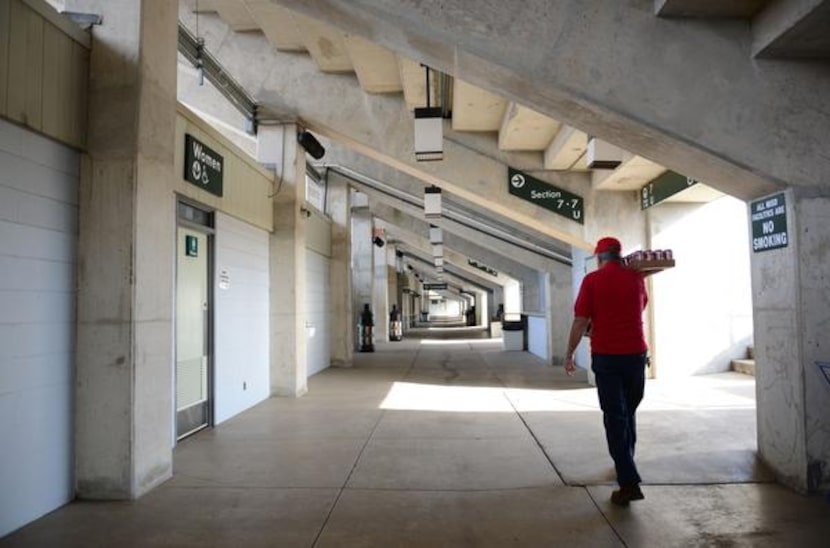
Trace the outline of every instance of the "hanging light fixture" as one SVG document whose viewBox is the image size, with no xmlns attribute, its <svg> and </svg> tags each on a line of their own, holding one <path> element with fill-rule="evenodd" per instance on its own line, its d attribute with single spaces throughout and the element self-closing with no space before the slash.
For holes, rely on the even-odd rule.
<svg viewBox="0 0 830 548">
<path fill-rule="evenodd" d="M 414 108 L 414 138 L 415 156 L 417 161 L 435 161 L 443 159 L 443 115 L 441 107 L 431 107 L 430 95 L 430 69 L 424 65 L 426 73 L 426 108 Z"/>
<path fill-rule="evenodd" d="M 430 225 L 429 232 L 429 239 L 431 244 L 438 244 L 443 243 L 443 238 L 442 229 L 433 225 Z"/>
<path fill-rule="evenodd" d="M 442 205 L 441 189 L 434 185 L 425 189 L 424 202 L 425 218 L 441 218 Z"/>
</svg>

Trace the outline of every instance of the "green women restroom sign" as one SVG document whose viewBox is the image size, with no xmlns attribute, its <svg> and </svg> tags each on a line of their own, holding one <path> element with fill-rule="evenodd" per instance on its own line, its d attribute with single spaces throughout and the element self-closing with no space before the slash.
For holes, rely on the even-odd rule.
<svg viewBox="0 0 830 548">
<path fill-rule="evenodd" d="M 184 176 L 185 180 L 217 196 L 223 196 L 223 157 L 189 134 L 185 134 Z"/>
</svg>

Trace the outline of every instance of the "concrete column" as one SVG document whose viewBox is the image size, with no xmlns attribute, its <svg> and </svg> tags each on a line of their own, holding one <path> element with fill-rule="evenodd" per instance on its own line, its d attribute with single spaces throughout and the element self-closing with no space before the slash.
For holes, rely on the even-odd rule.
<svg viewBox="0 0 830 548">
<path fill-rule="evenodd" d="M 278 172 L 277 192 L 274 198 L 274 231 L 270 238 L 271 290 L 271 394 L 279 396 L 299 397 L 307 393 L 307 338 L 305 325 L 306 257 L 306 217 L 300 211 L 305 195 L 305 153 L 294 137 L 297 130 L 296 126 L 286 125 L 283 145 L 285 162 Z"/>
<path fill-rule="evenodd" d="M 539 312 L 543 311 L 542 305 L 545 289 L 537 274 L 534 278 L 521 279 L 522 312 Z"/>
<path fill-rule="evenodd" d="M 376 342 L 389 342 L 388 334 L 389 304 L 389 271 L 387 262 L 388 246 L 378 247 L 372 244 L 374 259 L 374 277 L 372 306 L 375 317 L 375 326 L 374 333 Z M 384 241 L 387 239 L 383 237 Z"/>
<path fill-rule="evenodd" d="M 368 200 L 364 194 L 354 192 L 352 196 L 351 229 L 351 252 L 353 315 L 355 327 L 359 324 L 359 316 L 366 303 L 372 304 L 373 286 L 373 264 L 374 256 L 372 240 L 372 216 L 368 206 Z M 352 334 L 353 340 L 357 341 L 357 328 Z M 377 325 L 377 314 L 375 314 L 375 324 Z"/>
<path fill-rule="evenodd" d="M 478 324 L 486 328 L 490 325 L 491 312 L 490 310 L 492 306 L 488 297 L 488 293 L 485 291 L 476 291 L 478 304 L 477 308 Z"/>
<path fill-rule="evenodd" d="M 762 458 L 773 470 L 780 481 L 802 492 L 814 492 L 830 488 L 830 426 L 827 420 L 830 415 L 830 380 L 817 364 L 830 362 L 830 341 L 827 336 L 827 327 L 830 323 L 830 295 L 827 284 L 830 273 L 830 239 L 826 230 L 830 219 L 830 197 L 810 195 L 803 191 L 790 190 L 785 193 L 788 227 L 788 243 L 784 248 L 752 253 L 753 315 L 755 336 L 758 446 Z"/>
<path fill-rule="evenodd" d="M 328 213 L 331 219 L 331 260 L 330 279 L 332 304 L 331 355 L 332 365 L 339 367 L 350 367 L 352 363 L 355 339 L 355 329 L 352 294 L 351 243 L 351 224 L 350 189 L 344 181 L 339 179 L 328 181 Z"/>
<path fill-rule="evenodd" d="M 396 267 L 397 263 L 396 256 L 396 248 L 393 246 L 389 246 L 387 253 L 387 268 L 388 290 L 388 297 L 389 309 L 391 312 L 392 305 L 396 305 L 398 310 L 401 311 L 401 304 L 399 284 L 398 275 Z"/>
<path fill-rule="evenodd" d="M 171 476 L 173 435 L 173 348 L 172 329 L 175 230 L 174 171 L 178 2 L 171 0 L 68 1 L 68 9 L 103 14 L 103 25 L 93 27 L 90 63 L 88 154 L 83 160 L 80 191 L 75 423 L 76 471 L 77 496 L 87 499 L 131 499 L 140 496 Z"/>
<path fill-rule="evenodd" d="M 568 342 L 570 327 L 573 316 L 573 290 L 571 268 L 562 264 L 553 271 L 540 274 L 540 283 L 543 288 L 543 309 L 545 313 L 549 332 L 548 346 L 549 352 L 548 360 L 555 365 L 563 365 Z"/>
</svg>

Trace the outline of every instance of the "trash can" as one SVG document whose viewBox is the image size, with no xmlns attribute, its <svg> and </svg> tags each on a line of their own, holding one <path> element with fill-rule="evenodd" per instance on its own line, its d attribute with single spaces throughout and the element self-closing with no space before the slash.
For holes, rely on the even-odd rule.
<svg viewBox="0 0 830 548">
<path fill-rule="evenodd" d="M 389 314 L 389 337 L 390 341 L 402 341 L 402 323 L 400 320 L 400 312 L 395 304 Z"/>
<path fill-rule="evenodd" d="M 524 330 L 522 321 L 508 321 L 506 320 L 502 322 L 503 340 L 503 349 L 506 351 L 522 351 L 524 348 Z"/>
<path fill-rule="evenodd" d="M 374 325 L 373 314 L 370 309 L 369 304 L 365 304 L 363 310 L 360 315 L 359 332 L 359 352 L 374 352 L 373 335 L 373 329 Z"/>
</svg>

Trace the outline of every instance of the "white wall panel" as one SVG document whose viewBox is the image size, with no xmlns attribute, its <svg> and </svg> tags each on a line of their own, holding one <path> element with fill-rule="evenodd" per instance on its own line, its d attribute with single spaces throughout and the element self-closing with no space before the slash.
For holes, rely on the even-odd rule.
<svg viewBox="0 0 830 548">
<path fill-rule="evenodd" d="M 329 367 L 331 363 L 330 335 L 331 327 L 331 291 L 329 280 L 330 262 L 329 258 L 308 249 L 306 260 L 307 281 L 306 288 L 306 332 L 308 340 L 307 352 L 308 377 Z"/>
<path fill-rule="evenodd" d="M 528 316 L 528 351 L 533 354 L 544 360 L 549 360 L 548 351 L 548 331 L 547 322 L 544 317 L 534 316 Z"/>
<path fill-rule="evenodd" d="M 15 494 L 0 498 L 0 537 L 70 501 L 74 495 L 73 460 L 73 399 L 75 308 L 75 271 L 77 240 L 77 198 L 79 161 L 77 152 L 16 126 L 0 121 L 0 444 L 0 492 Z"/>
<path fill-rule="evenodd" d="M 268 232 L 221 213 L 216 214 L 214 291 L 215 420 L 217 425 L 269 397 L 269 236 Z"/>
</svg>

